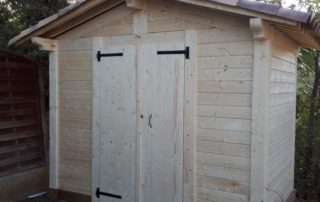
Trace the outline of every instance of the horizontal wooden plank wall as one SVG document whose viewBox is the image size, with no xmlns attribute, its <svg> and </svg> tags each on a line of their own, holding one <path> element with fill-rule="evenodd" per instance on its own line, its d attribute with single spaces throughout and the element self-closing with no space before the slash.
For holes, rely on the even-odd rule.
<svg viewBox="0 0 320 202">
<path fill-rule="evenodd" d="M 300 47 L 280 33 L 276 31 L 274 35 L 272 43 L 270 81 L 270 124 L 268 148 L 268 156 L 266 176 L 267 176 L 266 180 L 267 201 L 285 201 L 289 196 L 293 190 L 294 168 L 294 156 L 295 134 L 295 119 L 296 97 L 296 70 L 297 66 L 296 57 Z"/>
<path fill-rule="evenodd" d="M 250 174 L 250 147 L 251 113 L 252 73 L 253 62 L 252 58 L 253 50 L 253 46 L 252 37 L 248 26 L 244 26 L 231 29 L 218 28 L 205 30 L 199 30 L 198 37 L 199 35 L 198 80 L 197 109 L 197 184 L 198 198 L 202 201 L 249 201 L 248 197 L 250 188 L 249 182 Z"/>
<path fill-rule="evenodd" d="M 70 41 L 64 40 L 58 40 L 59 58 L 58 66 L 59 70 L 59 127 L 58 131 L 59 137 L 59 143 L 58 147 L 59 153 L 58 159 L 59 163 L 58 172 L 58 181 L 59 189 L 90 195 L 91 185 L 91 145 L 92 95 L 92 38 L 84 38 Z"/>
<path fill-rule="evenodd" d="M 58 37 L 58 39 L 71 39 L 88 37 L 101 36 L 129 35 L 133 33 L 133 16 L 134 10 L 128 9 L 123 3 L 121 5 L 108 12 L 104 13 L 89 21 L 69 31 Z"/>
<path fill-rule="evenodd" d="M 198 38 L 197 99 L 197 122 L 196 181 L 197 201 L 202 202 L 224 201 L 228 202 L 237 201 L 248 201 L 249 192 L 250 154 L 251 103 L 252 83 L 252 59 L 253 45 L 251 33 L 249 27 L 249 20 L 183 5 L 153 0 L 147 4 L 148 23 L 147 28 L 148 33 L 175 31 L 193 29 L 198 31 Z M 61 39 L 74 39 L 85 37 L 121 35 L 132 34 L 132 10 L 121 6 L 108 13 L 104 14 L 60 36 L 59 48 L 60 88 L 60 153 L 59 188 L 69 191 L 90 194 L 91 116 L 91 101 L 92 73 L 90 57 L 89 39 L 66 41 Z M 87 43 L 87 46 L 78 44 Z"/>
</svg>

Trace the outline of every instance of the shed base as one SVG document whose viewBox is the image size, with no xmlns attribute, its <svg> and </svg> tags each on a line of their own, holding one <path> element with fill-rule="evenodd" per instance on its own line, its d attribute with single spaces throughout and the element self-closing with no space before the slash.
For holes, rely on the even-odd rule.
<svg viewBox="0 0 320 202">
<path fill-rule="evenodd" d="M 295 202 L 296 196 L 296 190 L 294 189 L 289 196 L 286 201 L 287 202 Z"/>
<path fill-rule="evenodd" d="M 62 200 L 70 202 L 91 202 L 91 196 L 79 193 L 62 190 L 56 189 L 49 189 L 48 192 L 50 198 L 58 200 Z"/>
</svg>

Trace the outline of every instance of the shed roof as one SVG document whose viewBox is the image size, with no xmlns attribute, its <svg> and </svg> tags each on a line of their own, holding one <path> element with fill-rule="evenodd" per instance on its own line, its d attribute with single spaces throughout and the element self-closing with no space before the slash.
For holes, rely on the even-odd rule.
<svg viewBox="0 0 320 202">
<path fill-rule="evenodd" d="M 320 49 L 320 26 L 313 14 L 284 8 L 278 5 L 264 3 L 255 1 L 245 0 L 173 0 L 176 2 L 207 8 L 232 14 L 235 14 L 248 17 L 258 17 L 269 21 L 271 25 L 275 27 L 296 41 L 303 46 L 313 48 Z M 18 35 L 9 41 L 9 45 L 16 43 L 19 44 L 35 36 L 39 36 L 47 38 L 54 38 L 79 25 L 121 4 L 125 4 L 125 0 L 82 0 L 61 10 L 57 13 L 45 19 L 40 21 L 35 25 L 23 31 Z"/>
</svg>

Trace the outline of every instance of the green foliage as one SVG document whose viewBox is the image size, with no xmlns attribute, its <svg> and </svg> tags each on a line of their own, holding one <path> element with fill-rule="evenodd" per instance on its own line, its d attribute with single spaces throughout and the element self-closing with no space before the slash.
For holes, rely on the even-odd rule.
<svg viewBox="0 0 320 202">
<path fill-rule="evenodd" d="M 8 40 L 12 38 L 18 34 L 23 30 L 35 24 L 39 21 L 55 13 L 60 9 L 68 5 L 68 0 L 4 0 L 0 2 L 0 47 L 8 49 L 14 52 L 33 57 L 37 56 L 44 57 L 45 54 L 40 52 L 29 42 L 23 44 L 19 46 L 12 46 L 8 47 Z"/>
<path fill-rule="evenodd" d="M 314 98 L 311 95 L 314 87 L 315 75 L 315 59 L 317 55 L 316 51 L 309 49 L 302 49 L 299 56 L 298 61 L 297 93 L 297 106 L 296 129 L 296 144 L 295 167 L 295 186 L 297 190 L 297 194 L 298 198 L 306 200 L 320 200 L 320 195 L 319 197 L 320 188 L 318 184 L 319 178 L 318 173 L 320 172 L 319 168 L 320 158 L 319 154 L 320 142 L 320 107 L 319 97 L 317 98 L 315 113 L 310 114 L 310 106 Z M 314 135 L 310 136 L 311 130 L 314 131 Z M 315 124 L 310 124 L 311 120 Z M 310 156 L 310 150 L 312 151 Z"/>
<path fill-rule="evenodd" d="M 36 59 L 41 68 L 42 72 L 42 76 L 45 87 L 45 93 L 47 102 L 48 104 L 48 53 L 44 51 L 39 51 L 30 41 L 26 42 L 19 46 L 13 45 L 8 48 L 8 41 L 15 36 L 25 29 L 29 28 L 30 26 L 34 25 L 39 21 L 55 13 L 60 9 L 68 5 L 68 0 L 0 0 L 0 47 L 30 58 L 32 59 Z"/>
<path fill-rule="evenodd" d="M 318 21 L 320 21 L 320 0 L 299 0 L 300 7 L 301 6 L 306 7 L 308 12 L 313 13 L 316 15 Z"/>
</svg>

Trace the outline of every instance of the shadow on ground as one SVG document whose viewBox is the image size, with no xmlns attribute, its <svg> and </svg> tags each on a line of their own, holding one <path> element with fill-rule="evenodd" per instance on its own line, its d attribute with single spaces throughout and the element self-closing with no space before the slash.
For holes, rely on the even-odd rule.
<svg viewBox="0 0 320 202">
<path fill-rule="evenodd" d="M 64 201 L 51 199 L 47 196 L 43 196 L 39 197 L 31 199 L 26 199 L 20 202 L 66 202 Z"/>
</svg>

